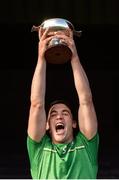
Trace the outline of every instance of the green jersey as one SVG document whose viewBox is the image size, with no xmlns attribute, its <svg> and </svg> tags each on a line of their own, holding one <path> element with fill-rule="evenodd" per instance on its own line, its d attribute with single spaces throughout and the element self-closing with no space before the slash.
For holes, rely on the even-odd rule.
<svg viewBox="0 0 119 180">
<path fill-rule="evenodd" d="M 39 143 L 38 143 L 34 141 L 28 136 L 27 141 L 27 146 L 30 162 L 31 170 L 31 174 L 33 179 L 96 179 L 98 167 L 97 162 L 98 147 L 99 141 L 99 137 L 97 133 L 91 140 L 87 140 L 85 136 L 81 133 L 79 132 L 75 138 L 71 143 L 67 144 L 53 144 L 49 136 L 45 135 Z"/>
</svg>

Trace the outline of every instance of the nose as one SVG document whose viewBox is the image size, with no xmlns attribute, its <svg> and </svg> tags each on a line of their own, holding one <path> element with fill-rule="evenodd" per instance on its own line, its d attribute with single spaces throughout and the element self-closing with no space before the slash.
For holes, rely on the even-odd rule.
<svg viewBox="0 0 119 180">
<path fill-rule="evenodd" d="M 62 119 L 63 118 L 62 114 L 57 114 L 57 119 Z"/>
</svg>

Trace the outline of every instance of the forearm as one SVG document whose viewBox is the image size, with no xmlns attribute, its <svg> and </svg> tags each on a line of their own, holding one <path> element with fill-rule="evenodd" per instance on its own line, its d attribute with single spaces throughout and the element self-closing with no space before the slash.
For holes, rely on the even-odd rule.
<svg viewBox="0 0 119 180">
<path fill-rule="evenodd" d="M 45 96 L 46 82 L 46 62 L 44 61 L 40 61 L 39 57 L 38 59 L 38 63 L 37 63 L 33 78 L 32 82 L 31 91 L 31 102 L 34 106 L 37 105 L 44 105 Z"/>
<path fill-rule="evenodd" d="M 74 57 L 73 58 L 71 62 L 73 73 L 74 77 L 74 81 L 77 92 L 79 98 L 80 104 L 83 103 L 88 103 L 92 98 L 91 90 L 90 87 L 88 79 L 86 73 L 85 73 L 83 68 L 80 62 L 80 60 L 78 56 L 78 55 Z"/>
</svg>

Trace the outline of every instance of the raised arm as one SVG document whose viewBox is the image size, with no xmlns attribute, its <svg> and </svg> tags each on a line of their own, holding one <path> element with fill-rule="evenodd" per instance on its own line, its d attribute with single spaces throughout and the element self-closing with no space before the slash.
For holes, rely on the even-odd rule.
<svg viewBox="0 0 119 180">
<path fill-rule="evenodd" d="M 95 110 L 93 102 L 91 90 L 89 84 L 89 82 L 82 66 L 80 62 L 80 60 L 77 55 L 73 57 L 71 62 L 73 71 L 75 85 L 78 95 L 80 104 L 78 114 L 78 119 L 80 131 L 89 139 L 90 139 L 96 134 L 97 130 L 97 119 Z"/>
<path fill-rule="evenodd" d="M 46 47 L 47 44 L 51 37 L 47 37 L 48 30 L 46 30 L 46 31 L 42 36 L 38 45 L 38 59 L 34 74 L 33 76 L 31 88 L 31 96 L 30 98 L 31 102 L 29 115 L 28 130 L 28 135 L 34 140 L 38 142 L 39 142 L 44 135 L 46 131 L 46 121 L 45 104 L 45 99 L 46 81 L 46 62 L 44 58 L 44 54 Z M 40 30 L 39 32 L 39 37 L 40 35 Z"/>
<path fill-rule="evenodd" d="M 78 120 L 80 131 L 89 139 L 90 139 L 96 134 L 97 130 L 97 119 L 95 110 L 93 102 L 92 95 L 88 79 L 86 74 L 82 66 L 79 58 L 77 52 L 76 47 L 74 42 L 72 33 L 71 32 L 70 39 L 71 37 L 70 44 L 70 48 L 71 48 L 73 53 L 71 63 L 72 69 L 73 71 L 74 81 L 78 96 L 80 104 L 79 107 L 78 116 Z"/>
</svg>

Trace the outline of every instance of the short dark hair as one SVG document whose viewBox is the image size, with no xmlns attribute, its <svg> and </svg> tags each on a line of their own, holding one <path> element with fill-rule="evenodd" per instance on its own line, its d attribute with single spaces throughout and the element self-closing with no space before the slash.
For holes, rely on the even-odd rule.
<svg viewBox="0 0 119 180">
<path fill-rule="evenodd" d="M 58 104 L 64 104 L 69 108 L 71 112 L 73 117 L 74 117 L 74 114 L 72 106 L 70 102 L 66 100 L 61 99 L 57 99 L 59 100 L 52 101 L 49 105 L 46 111 L 47 117 L 49 112 L 49 111 L 53 105 Z"/>
</svg>

